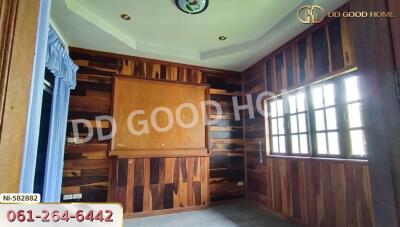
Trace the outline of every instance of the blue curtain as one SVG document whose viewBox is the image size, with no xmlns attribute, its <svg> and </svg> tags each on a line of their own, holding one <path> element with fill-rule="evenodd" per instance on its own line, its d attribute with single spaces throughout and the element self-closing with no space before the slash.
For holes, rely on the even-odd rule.
<svg viewBox="0 0 400 227">
<path fill-rule="evenodd" d="M 66 138 L 66 130 L 69 104 L 70 90 L 75 88 L 76 84 L 76 75 L 78 68 L 70 58 L 56 32 L 50 27 L 48 35 L 48 41 L 46 59 L 46 67 L 51 71 L 54 76 L 53 100 L 52 105 L 47 154 L 44 184 L 42 199 L 43 202 L 59 202 L 61 197 L 61 191 L 64 156 L 64 150 Z"/>
</svg>

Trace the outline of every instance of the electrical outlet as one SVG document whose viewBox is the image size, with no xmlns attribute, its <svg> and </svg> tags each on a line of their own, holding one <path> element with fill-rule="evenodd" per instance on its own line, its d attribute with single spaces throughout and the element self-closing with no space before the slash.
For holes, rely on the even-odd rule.
<svg viewBox="0 0 400 227">
<path fill-rule="evenodd" d="M 63 199 L 64 201 L 67 200 L 72 200 L 73 199 L 73 195 L 71 194 L 65 194 L 67 195 L 63 195 Z"/>
<path fill-rule="evenodd" d="M 67 143 L 73 144 L 77 144 L 78 143 L 78 139 L 74 137 L 68 137 L 67 139 Z"/>
<path fill-rule="evenodd" d="M 244 186 L 244 182 L 243 181 L 239 181 L 238 183 L 237 181 L 238 186 Z"/>
<path fill-rule="evenodd" d="M 74 194 L 72 195 L 73 199 L 81 199 L 82 198 L 82 194 Z"/>
</svg>

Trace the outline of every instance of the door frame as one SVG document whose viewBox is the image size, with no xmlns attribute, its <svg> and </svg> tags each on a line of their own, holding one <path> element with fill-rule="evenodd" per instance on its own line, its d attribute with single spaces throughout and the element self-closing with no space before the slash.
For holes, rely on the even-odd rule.
<svg viewBox="0 0 400 227">
<path fill-rule="evenodd" d="M 37 27 L 36 34 L 35 54 L 33 61 L 33 67 L 31 87 L 29 99 L 29 103 L 25 138 L 25 142 L 23 152 L 20 181 L 19 192 L 24 193 L 32 193 L 34 185 L 36 163 L 39 135 L 43 93 L 44 84 L 43 86 L 45 71 L 46 57 L 49 27 L 50 23 L 51 0 L 40 0 L 40 4 Z"/>
</svg>

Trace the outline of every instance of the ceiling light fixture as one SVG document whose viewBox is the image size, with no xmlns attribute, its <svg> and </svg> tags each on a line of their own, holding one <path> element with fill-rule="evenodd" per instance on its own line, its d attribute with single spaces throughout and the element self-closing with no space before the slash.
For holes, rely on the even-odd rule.
<svg viewBox="0 0 400 227">
<path fill-rule="evenodd" d="M 121 18 L 124 20 L 128 21 L 132 19 L 131 18 L 128 14 L 121 14 Z"/>
<path fill-rule="evenodd" d="M 218 39 L 222 41 L 224 41 L 228 38 L 225 36 L 219 36 L 219 38 Z"/>
<path fill-rule="evenodd" d="M 197 14 L 201 13 L 206 10 L 209 4 L 209 0 L 175 0 L 175 3 L 178 8 L 182 11 L 188 14 Z"/>
</svg>

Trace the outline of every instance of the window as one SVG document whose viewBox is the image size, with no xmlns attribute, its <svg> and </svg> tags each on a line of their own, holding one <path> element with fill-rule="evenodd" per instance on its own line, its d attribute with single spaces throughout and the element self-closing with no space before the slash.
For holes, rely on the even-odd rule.
<svg viewBox="0 0 400 227">
<path fill-rule="evenodd" d="M 286 146 L 285 125 L 284 116 L 283 101 L 284 100 L 280 99 L 279 100 L 271 101 L 269 105 L 270 111 L 270 126 L 271 130 L 270 131 L 272 142 L 272 153 L 280 153 L 285 154 L 286 152 Z"/>
<path fill-rule="evenodd" d="M 309 154 L 308 143 L 308 130 L 306 114 L 307 114 L 306 109 L 306 102 L 304 90 L 295 94 L 289 95 L 288 99 L 289 103 L 290 127 L 291 148 L 292 154 Z"/>
<path fill-rule="evenodd" d="M 339 155 L 340 153 L 339 144 L 338 127 L 336 115 L 335 87 L 333 83 L 329 83 L 323 85 L 312 88 L 313 110 L 314 112 L 315 126 L 317 145 L 317 151 L 318 155 Z"/>
<path fill-rule="evenodd" d="M 362 105 L 359 86 L 358 85 L 358 77 L 354 76 L 345 79 L 346 102 L 348 115 L 348 122 L 350 134 L 351 152 L 351 156 L 365 156 L 366 154 L 365 141 L 363 125 L 362 116 L 361 118 Z"/>
<path fill-rule="evenodd" d="M 366 155 L 366 150 L 362 114 L 362 99 L 359 87 L 359 77 L 354 75 L 342 76 L 313 84 L 298 90 L 289 92 L 278 97 L 274 97 L 266 102 L 268 113 L 269 134 L 268 139 L 271 154 L 301 156 L 316 156 L 346 158 L 364 158 Z"/>
</svg>

